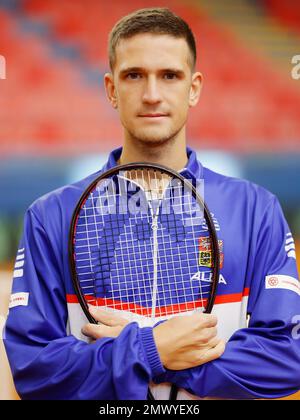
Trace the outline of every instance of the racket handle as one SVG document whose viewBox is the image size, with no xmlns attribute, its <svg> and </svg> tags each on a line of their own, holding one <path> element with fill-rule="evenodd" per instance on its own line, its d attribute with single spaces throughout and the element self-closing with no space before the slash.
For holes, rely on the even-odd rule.
<svg viewBox="0 0 300 420">
<path fill-rule="evenodd" d="M 169 400 L 172 401 L 173 401 L 177 400 L 178 390 L 177 386 L 174 384 L 172 384 L 170 392 Z"/>
<path fill-rule="evenodd" d="M 149 387 L 148 389 L 147 396 L 147 400 L 154 401 L 155 399 Z"/>
<path fill-rule="evenodd" d="M 170 392 L 169 400 L 172 401 L 173 401 L 177 400 L 178 390 L 177 386 L 174 384 L 172 384 Z M 150 392 L 150 388 L 148 388 L 147 399 L 147 400 L 154 401 L 155 399 L 151 391 Z"/>
</svg>

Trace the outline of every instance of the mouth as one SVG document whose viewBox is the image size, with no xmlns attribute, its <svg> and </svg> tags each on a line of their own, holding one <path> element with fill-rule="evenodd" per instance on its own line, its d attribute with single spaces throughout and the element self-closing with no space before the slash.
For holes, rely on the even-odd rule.
<svg viewBox="0 0 300 420">
<path fill-rule="evenodd" d="M 143 118 L 154 118 L 152 119 L 159 118 L 167 117 L 169 116 L 168 114 L 160 113 L 147 113 L 145 114 L 138 114 L 138 117 Z"/>
</svg>

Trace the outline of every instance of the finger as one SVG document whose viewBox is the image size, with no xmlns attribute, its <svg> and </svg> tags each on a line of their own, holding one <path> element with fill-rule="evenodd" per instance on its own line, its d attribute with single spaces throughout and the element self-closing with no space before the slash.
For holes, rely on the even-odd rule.
<svg viewBox="0 0 300 420">
<path fill-rule="evenodd" d="M 215 336 L 209 340 L 206 344 L 206 346 L 208 349 L 211 348 L 215 348 L 220 342 L 221 341 L 222 341 L 219 337 Z"/>
<path fill-rule="evenodd" d="M 216 346 L 207 350 L 207 352 L 201 356 L 202 363 L 206 363 L 212 361 L 221 357 L 225 350 L 225 342 L 222 340 L 220 340 Z"/>
<path fill-rule="evenodd" d="M 81 330 L 83 334 L 91 338 L 96 340 L 97 339 L 107 337 L 116 337 L 119 335 L 123 328 L 122 326 L 111 327 L 104 325 L 86 324 Z"/>
<path fill-rule="evenodd" d="M 202 313 L 202 314 L 197 315 L 199 316 L 199 320 L 203 329 L 203 327 L 206 328 L 214 327 L 217 325 L 218 321 L 217 317 L 215 315 Z"/>
<path fill-rule="evenodd" d="M 200 331 L 199 336 L 199 342 L 205 345 L 206 345 L 213 339 L 217 336 L 217 328 L 215 327 L 209 327 L 211 328 L 206 328 Z"/>
<path fill-rule="evenodd" d="M 89 305 L 89 311 L 95 320 L 104 324 L 108 326 L 128 325 L 126 324 L 130 321 L 128 321 L 118 315 L 93 306 Z"/>
<path fill-rule="evenodd" d="M 182 317 L 182 319 L 185 319 L 187 323 L 192 323 L 195 327 L 195 328 L 199 329 L 214 327 L 217 325 L 218 320 L 216 316 L 211 314 L 201 313 L 194 313 L 191 315 L 187 315 Z"/>
<path fill-rule="evenodd" d="M 81 331 L 84 335 L 93 339 L 95 339 L 103 337 L 103 330 L 102 325 L 88 324 L 87 324 L 82 327 Z"/>
</svg>

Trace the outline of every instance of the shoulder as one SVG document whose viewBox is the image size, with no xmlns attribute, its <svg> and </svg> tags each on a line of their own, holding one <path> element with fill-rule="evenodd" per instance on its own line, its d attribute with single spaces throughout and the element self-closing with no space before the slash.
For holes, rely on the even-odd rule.
<svg viewBox="0 0 300 420">
<path fill-rule="evenodd" d="M 245 179 L 232 177 L 223 175 L 204 167 L 204 181 L 208 191 L 219 196 L 220 199 L 224 199 L 233 200 L 232 204 L 239 202 L 245 202 L 252 203 L 256 205 L 260 203 L 265 205 L 272 204 L 277 201 L 277 197 L 271 192 L 265 188 L 257 184 Z"/>
<path fill-rule="evenodd" d="M 262 225 L 271 224 L 274 217 L 277 219 L 283 219 L 284 215 L 278 199 L 272 192 L 261 186 L 248 180 L 222 175 L 204 167 L 204 200 L 207 204 L 209 209 L 225 224 L 236 224 L 240 230 L 248 228 L 255 229 L 259 229 Z"/>
<path fill-rule="evenodd" d="M 71 219 L 75 207 L 78 201 L 85 190 L 97 177 L 101 172 L 101 170 L 77 182 L 63 186 L 44 195 L 39 198 L 32 203 L 28 210 L 31 213 L 43 224 L 43 223 L 47 224 L 51 218 Z"/>
</svg>

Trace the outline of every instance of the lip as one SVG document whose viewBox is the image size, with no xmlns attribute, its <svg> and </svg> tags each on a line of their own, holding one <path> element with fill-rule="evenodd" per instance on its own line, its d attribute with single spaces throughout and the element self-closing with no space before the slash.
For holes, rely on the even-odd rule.
<svg viewBox="0 0 300 420">
<path fill-rule="evenodd" d="M 160 113 L 151 114 L 153 113 L 149 113 L 147 114 L 139 114 L 138 116 L 142 118 L 157 118 L 166 117 L 169 115 Z"/>
</svg>

